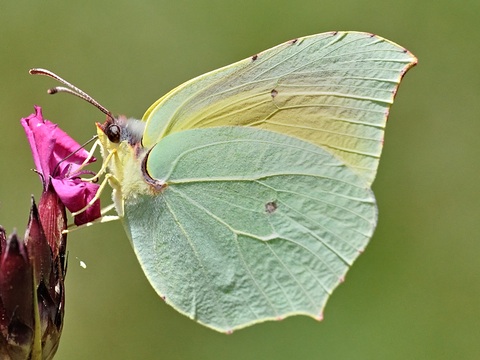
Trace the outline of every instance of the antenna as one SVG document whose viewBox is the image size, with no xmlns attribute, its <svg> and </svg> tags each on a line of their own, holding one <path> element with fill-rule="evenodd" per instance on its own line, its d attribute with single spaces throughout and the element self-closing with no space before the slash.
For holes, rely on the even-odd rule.
<svg viewBox="0 0 480 360">
<path fill-rule="evenodd" d="M 114 119 L 114 117 L 110 111 L 108 110 L 97 101 L 85 92 L 73 85 L 54 73 L 48 70 L 40 68 L 29 69 L 29 73 L 33 75 L 42 75 L 50 77 L 67 86 L 68 87 L 59 86 L 52 88 L 47 91 L 50 94 L 54 94 L 62 92 L 71 94 L 76 96 L 86 101 L 94 106 L 109 117 L 109 118 Z"/>
</svg>

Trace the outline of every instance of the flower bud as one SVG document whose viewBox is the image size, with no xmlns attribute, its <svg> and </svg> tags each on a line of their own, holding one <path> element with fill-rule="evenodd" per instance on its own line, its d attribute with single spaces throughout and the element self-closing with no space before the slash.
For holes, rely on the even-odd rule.
<svg viewBox="0 0 480 360">
<path fill-rule="evenodd" d="M 49 192 L 48 189 L 42 194 L 40 214 L 32 198 L 32 204 L 24 242 L 14 233 L 6 240 L 5 230 L 0 229 L 0 359 L 52 359 L 57 350 L 63 325 L 64 307 L 64 280 L 66 268 L 65 259 L 66 237 L 62 232 L 66 227 L 65 208 L 54 191 Z M 45 219 L 49 230 L 48 239 L 41 219 Z"/>
</svg>

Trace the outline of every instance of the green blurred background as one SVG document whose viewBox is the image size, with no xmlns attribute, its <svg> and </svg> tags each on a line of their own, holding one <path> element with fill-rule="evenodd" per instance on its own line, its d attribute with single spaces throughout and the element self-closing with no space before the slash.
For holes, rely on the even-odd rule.
<svg viewBox="0 0 480 360">
<path fill-rule="evenodd" d="M 377 33 L 411 50 L 419 59 L 419 64 L 406 75 L 391 112 L 383 156 L 374 188 L 380 210 L 379 225 L 368 248 L 330 299 L 323 323 L 303 316 L 257 325 L 228 336 L 211 331 L 182 316 L 161 301 L 147 283 L 119 222 L 110 223 L 74 233 L 69 236 L 69 261 L 65 325 L 57 359 L 454 359 L 480 359 L 480 219 L 479 215 L 480 101 L 480 50 L 479 1 L 358 0 L 232 1 L 221 0 L 171 1 L 21 1 L 0 3 L 0 146 L 0 222 L 10 232 L 15 226 L 22 235 L 26 225 L 31 192 L 38 197 L 42 188 L 37 176 L 29 170 L 34 166 L 19 119 L 32 113 L 34 104 L 42 105 L 46 118 L 58 123 L 80 143 L 90 138 L 95 131 L 94 122 L 103 120 L 102 113 L 76 98 L 63 95 L 49 97 L 44 91 L 56 83 L 45 78 L 28 76 L 29 67 L 48 67 L 91 94 L 113 112 L 138 117 L 160 96 L 185 80 L 241 59 L 295 37 L 333 30 L 356 30 Z M 79 265 L 80 260 L 86 262 L 86 270 Z"/>
</svg>

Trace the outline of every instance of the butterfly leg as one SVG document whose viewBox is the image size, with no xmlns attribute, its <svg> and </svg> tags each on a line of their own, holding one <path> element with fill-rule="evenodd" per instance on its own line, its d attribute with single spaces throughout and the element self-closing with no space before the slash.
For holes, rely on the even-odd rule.
<svg viewBox="0 0 480 360">
<path fill-rule="evenodd" d="M 62 231 L 62 234 L 66 234 L 70 233 L 79 229 L 82 229 L 91 226 L 95 224 L 104 223 L 117 220 L 121 218 L 120 217 L 115 215 L 104 215 L 99 218 L 94 220 L 95 221 L 88 222 L 84 224 L 78 226 L 74 224 L 68 225 L 67 229 Z"/>
<path fill-rule="evenodd" d="M 102 164 L 102 166 L 95 176 L 94 176 L 90 178 L 85 178 L 82 180 L 89 182 L 93 182 L 97 181 L 99 177 L 105 173 L 109 163 L 116 151 L 111 151 L 105 159 Z M 92 148 L 91 152 L 89 153 L 89 157 L 93 156 L 93 153 L 96 148 L 96 147 L 100 145 L 100 142 L 97 140 Z M 83 165 L 82 163 L 82 167 L 85 163 L 85 161 Z"/>
<path fill-rule="evenodd" d="M 80 166 L 80 168 L 82 168 L 88 164 L 92 158 L 95 151 L 98 146 L 100 146 L 100 141 L 97 139 L 92 146 L 91 150 L 89 152 L 87 157 L 84 161 Z M 93 138 L 97 137 L 98 139 L 98 136 L 96 136 Z"/>
<path fill-rule="evenodd" d="M 99 199 L 102 192 L 107 185 L 109 181 L 109 179 L 113 178 L 113 174 L 106 174 L 104 179 L 100 185 L 94 197 L 88 202 L 86 206 L 81 209 L 77 211 L 72 213 L 72 216 L 76 216 L 81 213 L 83 212 L 91 206 Z"/>
</svg>

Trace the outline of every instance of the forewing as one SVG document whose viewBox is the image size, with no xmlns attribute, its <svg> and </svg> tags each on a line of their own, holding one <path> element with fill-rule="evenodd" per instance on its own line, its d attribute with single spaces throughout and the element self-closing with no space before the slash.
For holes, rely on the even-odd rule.
<svg viewBox="0 0 480 360">
<path fill-rule="evenodd" d="M 207 326 L 225 332 L 270 319 L 281 319 L 289 315 L 304 314 L 320 319 L 326 302 L 333 290 L 343 279 L 348 268 L 365 247 L 373 232 L 376 222 L 376 208 L 373 194 L 362 178 L 329 152 L 307 142 L 269 131 L 240 127 L 224 127 L 190 130 L 171 134 L 160 141 L 150 152 L 146 168 L 151 177 L 169 184 L 163 192 L 155 196 L 143 195 L 126 200 L 124 224 L 145 273 L 158 293 L 177 310 Z"/>
<path fill-rule="evenodd" d="M 290 135 L 317 144 L 341 159 L 370 184 L 375 176 L 382 147 L 385 123 L 399 83 L 406 70 L 416 63 L 415 57 L 405 49 L 389 41 L 374 35 L 356 32 L 332 32 L 297 39 L 280 45 L 252 57 L 196 78 L 176 88 L 153 104 L 144 116 L 147 124 L 143 141 L 145 146 L 150 147 L 168 134 L 188 129 L 221 126 L 253 126 Z"/>
</svg>

